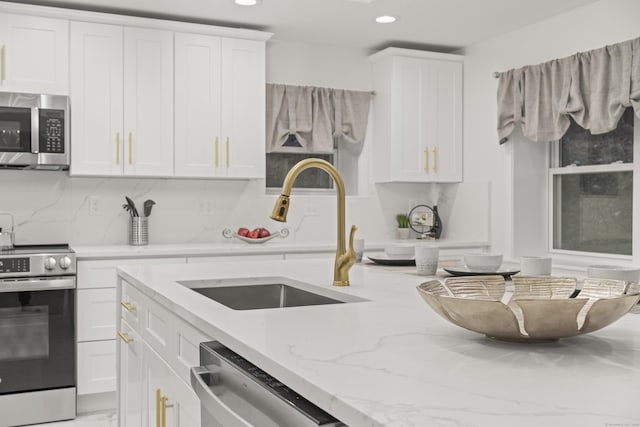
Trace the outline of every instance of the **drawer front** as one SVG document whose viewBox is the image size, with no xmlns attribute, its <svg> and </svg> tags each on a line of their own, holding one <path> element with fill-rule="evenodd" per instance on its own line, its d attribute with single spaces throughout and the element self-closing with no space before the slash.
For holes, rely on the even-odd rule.
<svg viewBox="0 0 640 427">
<path fill-rule="evenodd" d="M 126 320 L 132 327 L 137 328 L 139 324 L 141 316 L 144 316 L 143 312 L 145 308 L 143 295 L 129 283 L 123 281 L 122 283 L 120 301 L 117 301 L 122 318 Z"/>
<path fill-rule="evenodd" d="M 172 263 L 185 263 L 187 258 L 181 257 L 175 257 L 173 258 L 127 258 L 107 260 L 82 260 L 77 262 L 77 284 L 78 288 L 104 288 L 116 286 L 117 270 L 117 266 L 136 265 L 169 264 Z"/>
<path fill-rule="evenodd" d="M 145 297 L 142 303 L 144 306 L 144 311 L 141 316 L 141 330 L 143 339 L 165 360 L 169 360 L 171 356 L 172 339 L 176 332 L 175 318 L 169 311 Z"/>
<path fill-rule="evenodd" d="M 116 340 L 108 340 L 106 341 L 99 341 L 79 343 L 77 347 L 77 391 L 78 395 L 108 392 L 112 392 L 116 390 Z"/>
<path fill-rule="evenodd" d="M 77 339 L 79 342 L 86 341 L 110 340 L 115 338 L 116 316 L 117 312 L 116 299 L 116 288 L 109 288 L 107 289 L 79 289 L 77 292 Z"/>
</svg>

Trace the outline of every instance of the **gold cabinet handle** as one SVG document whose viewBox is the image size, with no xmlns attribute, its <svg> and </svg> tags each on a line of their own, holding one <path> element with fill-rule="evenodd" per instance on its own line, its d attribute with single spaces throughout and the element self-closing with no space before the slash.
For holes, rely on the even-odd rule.
<svg viewBox="0 0 640 427">
<path fill-rule="evenodd" d="M 122 301 L 121 300 L 120 304 L 123 308 L 124 307 L 127 311 L 132 312 L 136 311 L 137 308 L 133 305 L 128 302 Z"/>
<path fill-rule="evenodd" d="M 218 168 L 219 164 L 219 137 L 216 137 L 215 142 L 215 167 Z"/>
<path fill-rule="evenodd" d="M 118 331 L 117 334 L 122 340 L 125 344 L 129 344 L 133 342 L 134 340 L 134 339 L 129 337 L 125 332 Z"/>
<path fill-rule="evenodd" d="M 433 172 L 436 173 L 437 173 L 437 148 L 438 147 L 434 146 L 433 151 L 433 158 L 434 156 L 433 163 Z"/>
<path fill-rule="evenodd" d="M 229 137 L 227 137 L 226 140 L 226 167 L 229 168 L 230 160 L 230 153 L 229 155 L 230 149 L 230 144 Z"/>
<path fill-rule="evenodd" d="M 429 172 L 429 151 L 427 146 L 424 150 L 424 170 L 427 175 Z"/>
<path fill-rule="evenodd" d="M 116 164 L 118 164 L 119 166 L 120 160 L 120 132 L 117 132 L 116 137 Z"/>
<path fill-rule="evenodd" d="M 161 394 L 161 390 L 157 388 L 156 393 L 156 427 L 161 427 L 162 416 L 161 399 L 162 395 Z"/>
<path fill-rule="evenodd" d="M 2 81 L 6 80 L 6 45 L 3 45 L 1 51 L 1 63 L 2 61 L 1 70 L 1 79 Z"/>
<path fill-rule="evenodd" d="M 161 399 L 161 404 L 162 418 L 161 427 L 166 427 L 166 409 L 172 407 L 173 407 L 173 405 L 167 403 L 168 399 L 168 397 L 166 396 L 162 396 Z"/>
<path fill-rule="evenodd" d="M 166 427 L 166 409 L 174 406 L 171 404 L 167 404 L 168 397 L 162 395 L 161 389 L 156 389 L 156 427 Z"/>
<path fill-rule="evenodd" d="M 129 143 L 128 148 L 128 152 L 129 156 L 128 157 L 128 162 L 130 166 L 132 163 L 132 149 L 133 139 L 132 132 L 129 132 L 129 136 L 128 141 Z"/>
</svg>

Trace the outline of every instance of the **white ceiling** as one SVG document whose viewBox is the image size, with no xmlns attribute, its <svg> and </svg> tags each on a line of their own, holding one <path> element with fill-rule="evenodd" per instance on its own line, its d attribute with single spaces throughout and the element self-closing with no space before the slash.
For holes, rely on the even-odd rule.
<svg viewBox="0 0 640 427">
<path fill-rule="evenodd" d="M 448 52 L 539 21 L 599 0 L 263 0 L 260 5 L 252 7 L 237 6 L 230 0 L 16 0 L 21 3 L 32 3 L 158 17 L 209 23 L 228 26 L 253 28 L 274 33 L 273 39 L 375 50 L 390 46 L 428 49 L 443 52 Z M 396 23 L 383 25 L 374 22 L 374 18 L 384 13 L 398 16 Z"/>
</svg>

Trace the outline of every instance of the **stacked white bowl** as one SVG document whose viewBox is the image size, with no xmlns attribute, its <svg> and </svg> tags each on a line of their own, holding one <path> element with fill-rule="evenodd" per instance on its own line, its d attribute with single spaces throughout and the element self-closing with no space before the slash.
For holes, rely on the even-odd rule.
<svg viewBox="0 0 640 427">
<path fill-rule="evenodd" d="M 464 262 L 470 272 L 487 273 L 496 272 L 501 265 L 503 260 L 503 254 L 472 253 L 464 254 Z"/>
<path fill-rule="evenodd" d="M 414 258 L 414 244 L 404 243 L 402 244 L 395 244 L 385 247 L 384 251 L 386 256 L 391 259 L 409 259 L 409 260 Z"/>
</svg>

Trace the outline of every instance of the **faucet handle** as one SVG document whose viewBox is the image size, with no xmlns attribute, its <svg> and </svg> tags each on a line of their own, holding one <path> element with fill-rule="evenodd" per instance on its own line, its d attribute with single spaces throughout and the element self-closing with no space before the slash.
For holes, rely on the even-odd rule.
<svg viewBox="0 0 640 427">
<path fill-rule="evenodd" d="M 355 233 L 357 229 L 357 226 L 352 224 L 349 237 L 349 243 L 347 251 L 349 252 L 353 252 L 355 255 L 354 245 L 353 247 Z"/>
</svg>

